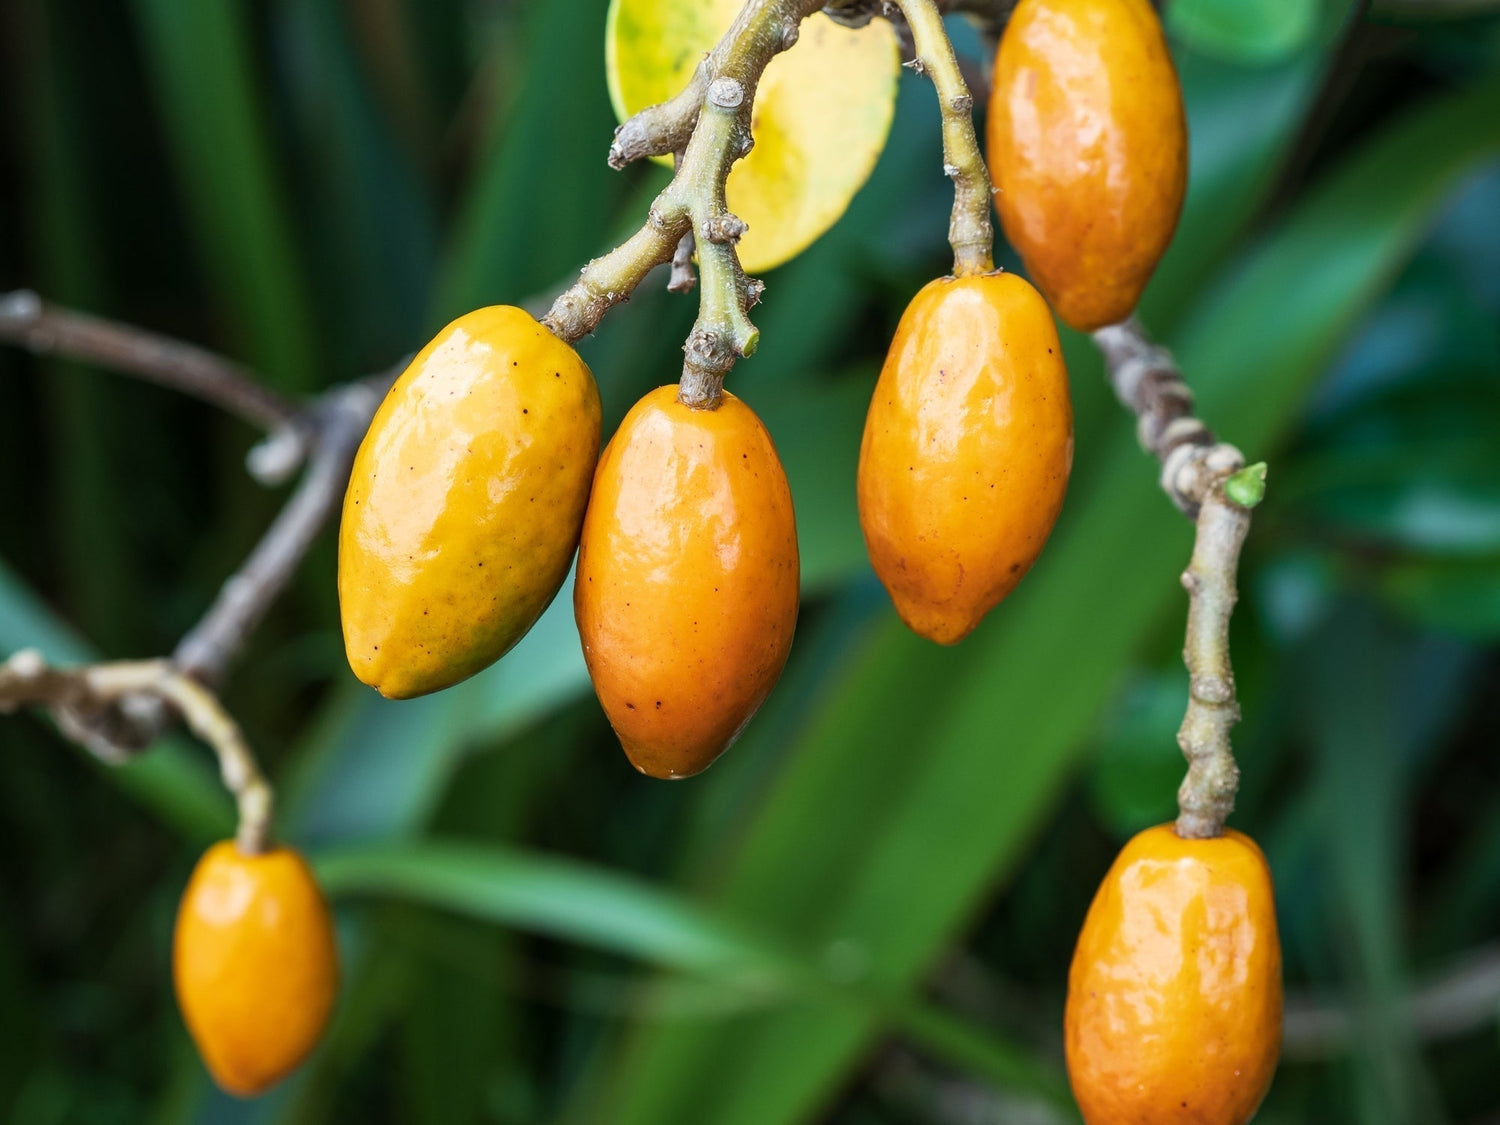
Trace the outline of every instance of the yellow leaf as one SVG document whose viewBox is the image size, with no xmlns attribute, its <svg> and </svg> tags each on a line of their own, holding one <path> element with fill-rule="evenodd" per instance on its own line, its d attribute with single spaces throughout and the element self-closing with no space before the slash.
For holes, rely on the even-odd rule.
<svg viewBox="0 0 1500 1125">
<path fill-rule="evenodd" d="M 896 36 L 887 21 L 875 20 L 860 30 L 845 28 L 820 13 L 803 22 L 799 43 L 771 61 L 759 85 L 751 124 L 756 146 L 731 172 L 727 185 L 729 209 L 749 225 L 738 246 L 742 264 L 749 273 L 763 272 L 796 256 L 835 223 L 868 177 L 885 144 L 894 111 L 899 63 Z M 612 102 L 621 120 L 680 91 L 738 14 L 743 0 L 612 0 L 608 20 L 606 66 Z"/>
</svg>

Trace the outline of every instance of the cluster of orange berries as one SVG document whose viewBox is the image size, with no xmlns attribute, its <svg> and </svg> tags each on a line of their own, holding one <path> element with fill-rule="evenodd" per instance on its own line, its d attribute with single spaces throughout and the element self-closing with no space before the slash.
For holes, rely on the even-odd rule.
<svg viewBox="0 0 1500 1125">
<path fill-rule="evenodd" d="M 451 323 L 418 354 L 379 408 L 355 461 L 339 535 L 339 591 L 347 657 L 359 678 L 393 699 L 444 689 L 498 660 L 526 634 L 562 586 L 577 548 L 574 608 L 589 675 L 630 762 L 649 776 L 677 779 L 701 772 L 731 744 L 773 688 L 788 656 L 798 608 L 799 562 L 791 492 L 769 433 L 748 405 L 726 392 L 712 410 L 689 408 L 666 386 L 638 401 L 600 456 L 601 408 L 592 373 L 576 352 L 521 309 L 497 305 Z M 1042 293 L 1013 273 L 940 278 L 917 293 L 900 322 L 870 405 L 858 466 L 858 509 L 872 563 L 904 622 L 926 638 L 957 644 L 1014 588 L 1038 557 L 1061 508 L 1074 450 L 1067 374 L 1049 304 L 1073 327 L 1087 331 L 1128 317 L 1174 231 L 1186 184 L 1186 130 L 1178 83 L 1157 18 L 1147 0 L 1021 0 L 996 57 L 987 152 L 1004 228 Z M 1254 1113 L 1274 1071 L 1280 1028 L 1280 963 L 1268 871 L 1257 847 L 1239 834 L 1187 841 L 1166 826 L 1143 832 L 1121 854 L 1089 912 L 1070 974 L 1066 1046 L 1073 1088 L 1090 1125 L 1171 1122 L 1241 1125 Z M 184 1014 L 216 1079 L 234 1092 L 254 1093 L 295 1065 L 316 1040 L 332 1002 L 337 965 L 327 910 L 302 860 L 286 850 L 246 858 L 224 843 L 205 856 L 184 901 L 177 937 L 177 979 Z"/>
</svg>

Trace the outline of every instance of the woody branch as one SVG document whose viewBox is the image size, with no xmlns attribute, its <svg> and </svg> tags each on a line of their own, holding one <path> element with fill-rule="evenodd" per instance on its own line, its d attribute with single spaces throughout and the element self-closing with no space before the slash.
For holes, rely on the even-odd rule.
<svg viewBox="0 0 1500 1125">
<path fill-rule="evenodd" d="M 306 462 L 303 479 L 243 565 L 227 581 L 200 621 L 184 636 L 167 662 L 148 662 L 154 670 L 166 667 L 208 689 L 220 682 L 267 611 L 284 590 L 312 542 L 337 507 L 357 447 L 391 374 L 338 387 L 305 405 L 282 398 L 233 361 L 196 346 L 134 327 L 49 304 L 27 290 L 0 296 L 0 339 L 36 353 L 85 362 L 188 394 L 219 407 L 268 432 L 267 439 L 251 451 L 247 466 L 264 484 L 280 483 Z M 69 705 L 52 708 L 64 733 L 106 762 L 120 762 L 156 739 L 182 715 L 182 693 L 170 678 L 153 674 L 139 688 L 120 689 L 120 684 L 137 682 L 118 675 L 94 677 L 85 669 L 70 674 Z M 87 703 L 88 692 L 101 683 L 108 689 Z M 37 681 L 50 689 L 63 673 Z"/>
<path fill-rule="evenodd" d="M 1184 656 L 1189 675 L 1189 702 L 1177 739 L 1190 767 L 1179 791 L 1178 835 L 1190 838 L 1218 837 L 1234 804 L 1239 778 L 1229 734 L 1240 716 L 1229 649 L 1229 624 L 1237 596 L 1236 578 L 1240 552 L 1249 528 L 1251 510 L 1263 496 L 1265 465 L 1247 467 L 1239 449 L 1220 440 L 1193 412 L 1193 397 L 1169 351 L 1154 344 L 1134 317 L 1093 333 L 1118 399 L 1137 416 L 1140 443 L 1161 461 L 1160 484 L 1168 496 L 1197 526 L 1191 561 L 1181 578 L 1190 598 Z"/>
</svg>

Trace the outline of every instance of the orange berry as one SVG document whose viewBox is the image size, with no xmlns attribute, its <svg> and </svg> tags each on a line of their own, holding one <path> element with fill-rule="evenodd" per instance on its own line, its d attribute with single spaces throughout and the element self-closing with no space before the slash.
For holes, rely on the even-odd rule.
<svg viewBox="0 0 1500 1125">
<path fill-rule="evenodd" d="M 177 916 L 173 956 L 176 993 L 185 1022 L 211 1075 L 225 1091 L 243 1097 L 259 1095 L 295 1069 L 315 1047 L 329 1018 L 339 983 L 337 948 L 329 910 L 309 868 L 298 852 L 281 846 L 255 856 L 242 854 L 232 840 L 212 845 L 199 862 L 184 893 Z"/>
<path fill-rule="evenodd" d="M 582 532 L 575 588 L 575 609 L 586 661 L 596 692 L 633 766 L 659 779 L 691 776 L 705 769 L 732 743 L 775 685 L 789 653 L 799 600 L 799 559 L 791 493 L 771 437 L 752 409 L 727 392 L 714 410 L 691 409 L 678 401 L 675 385 L 651 391 L 630 410 L 600 460 Z"/>
<path fill-rule="evenodd" d="M 871 561 L 902 619 L 917 633 L 945 645 L 960 641 L 1013 589 L 1037 559 L 1061 509 L 1072 460 L 1072 415 L 1066 371 L 1054 322 L 1041 296 L 1018 275 L 1000 273 L 932 281 L 915 296 L 901 319 L 874 393 L 863 436 L 858 471 L 859 514 Z"/>
<path fill-rule="evenodd" d="M 988 117 L 988 158 L 1005 235 L 1024 260 L 1029 274 L 1064 321 L 1083 332 L 1121 321 L 1131 314 L 1175 230 L 1185 193 L 1187 173 L 1186 121 L 1179 83 L 1159 21 L 1148 0 L 1021 0 L 1011 15 L 998 51 Z"/>
<path fill-rule="evenodd" d="M 1281 957 L 1270 873 L 1262 852 L 1250 838 L 1232 830 L 1215 839 L 1182 839 L 1170 824 L 1142 831 L 1127 844 L 1104 879 L 1085 920 L 1070 971 L 1065 1023 L 1067 1064 L 1072 1088 L 1088 1125 L 1243 1125 L 1251 1119 L 1270 1085 L 1280 1050 L 1282 1023 Z"/>
<path fill-rule="evenodd" d="M 357 677 L 390 698 L 408 698 L 448 687 L 487 667 L 522 638 L 549 604 L 566 577 L 576 545 L 600 441 L 601 409 L 593 374 L 574 350 L 520 308 L 497 306 L 475 310 L 449 324 L 416 356 L 383 401 L 355 458 L 339 533 L 339 598 L 347 657 Z"/>
</svg>

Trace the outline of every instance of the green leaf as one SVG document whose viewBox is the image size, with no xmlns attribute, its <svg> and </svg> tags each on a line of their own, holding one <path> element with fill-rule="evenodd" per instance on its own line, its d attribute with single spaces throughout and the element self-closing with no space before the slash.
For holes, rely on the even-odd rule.
<svg viewBox="0 0 1500 1125">
<path fill-rule="evenodd" d="M 334 898 L 374 895 L 418 902 L 532 932 L 583 943 L 665 967 L 750 983 L 776 984 L 784 971 L 783 960 L 706 913 L 642 881 L 597 870 L 564 859 L 536 856 L 497 847 L 427 841 L 420 844 L 370 847 L 318 853 L 313 861 L 324 889 Z"/>
<path fill-rule="evenodd" d="M 490 124 L 484 146 L 464 192 L 437 287 L 433 322 L 439 324 L 477 306 L 517 301 L 575 273 L 582 263 L 605 249 L 612 211 L 629 185 L 623 177 L 602 177 L 597 173 L 612 134 L 612 117 L 602 74 L 581 62 L 603 54 L 603 28 L 599 4 L 589 0 L 550 0 L 546 4 L 524 5 L 508 17 L 525 22 L 517 37 L 526 44 L 526 57 L 510 61 L 523 80 L 513 100 Z M 576 65 L 557 65 L 559 59 L 573 60 Z M 506 45 L 499 35 L 495 47 Z"/>
<path fill-rule="evenodd" d="M 955 1065 L 1055 1102 L 1064 1097 L 1059 1074 L 1024 1051 L 926 1004 L 866 988 L 847 962 L 806 960 L 746 927 L 643 881 L 563 859 L 503 848 L 428 840 L 418 844 L 340 850 L 312 856 L 320 882 L 331 898 L 376 896 L 418 903 L 546 936 L 570 940 L 659 966 L 710 978 L 723 986 L 767 1001 L 798 1000 L 878 1012 L 915 1040 Z"/>
<path fill-rule="evenodd" d="M 724 906 L 805 942 L 848 942 L 868 963 L 870 980 L 909 987 L 1009 873 L 1067 777 L 1095 712 L 1154 622 L 1181 603 L 1176 576 L 1187 553 L 1190 528 L 1156 492 L 1152 468 L 1122 424 L 1085 490 L 1070 496 L 1063 523 L 1028 582 L 959 650 L 937 650 L 909 636 L 892 620 L 880 627 L 861 657 L 841 668 L 760 807 L 747 811 L 741 842 L 722 869 L 704 875 Z M 1266 241 L 1202 299 L 1173 343 L 1207 417 L 1254 456 L 1285 432 L 1297 403 L 1386 284 L 1463 173 L 1500 148 L 1493 87 L 1428 105 L 1344 161 Z M 616 1122 L 771 1125 L 804 1118 L 830 1094 L 880 1026 L 869 1014 L 843 1012 L 800 1018 L 764 1016 L 714 1035 L 670 1036 L 642 1028 L 624 1050 L 610 1100 Z M 713 1102 L 695 1096 L 694 1075 L 715 1075 Z"/>
<path fill-rule="evenodd" d="M 352 683 L 336 694 L 311 729 L 283 801 L 285 820 L 293 837 L 310 844 L 384 839 L 418 830 L 438 803 L 462 752 L 510 735 L 585 691 L 588 681 L 573 620 L 571 578 L 535 626 L 511 653 L 490 668 L 453 688 L 414 700 L 394 702 L 380 698 L 373 690 Z"/>
<path fill-rule="evenodd" d="M 288 390 L 307 390 L 319 385 L 315 340 L 305 284 L 276 171 L 276 161 L 266 136 L 265 113 L 253 71 L 245 4 L 238 0 L 133 0 L 136 20 L 195 237 L 223 317 L 236 328 L 239 349 L 269 382 Z"/>
<path fill-rule="evenodd" d="M 1297 52 L 1311 37 L 1316 29 L 1319 13 L 1319 0 L 1177 0 L 1168 7 L 1168 24 L 1173 34 L 1184 46 L 1209 52 L 1231 61 L 1255 63 L 1270 63 L 1284 59 Z"/>
<path fill-rule="evenodd" d="M 436 255 L 435 205 L 410 154 L 401 148 L 362 68 L 355 34 L 378 35 L 383 21 L 371 11 L 359 12 L 333 0 L 284 0 L 278 6 L 280 55 L 301 162 L 306 166 L 305 187 L 299 184 L 301 206 L 310 213 L 308 261 L 322 316 L 332 323 L 322 332 L 330 353 L 339 356 L 340 378 L 382 368 L 420 344 Z"/>
<path fill-rule="evenodd" d="M 1327 621 L 1299 655 L 1297 684 L 1306 727 L 1314 743 L 1318 777 L 1311 813 L 1333 892 L 1322 911 L 1324 932 L 1346 934 L 1353 940 L 1336 950 L 1360 1006 L 1352 1040 L 1361 1120 L 1377 1124 L 1443 1120 L 1443 1110 L 1409 1019 L 1401 1009 L 1407 967 L 1403 930 L 1410 913 L 1402 861 L 1411 851 L 1404 809 L 1422 766 L 1457 722 L 1477 655 L 1455 642 L 1405 634 L 1368 612 L 1346 608 Z"/>
</svg>

